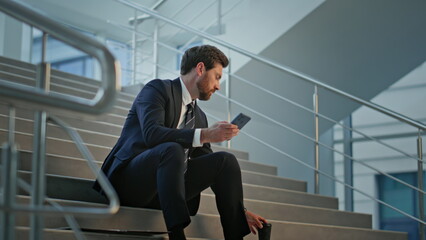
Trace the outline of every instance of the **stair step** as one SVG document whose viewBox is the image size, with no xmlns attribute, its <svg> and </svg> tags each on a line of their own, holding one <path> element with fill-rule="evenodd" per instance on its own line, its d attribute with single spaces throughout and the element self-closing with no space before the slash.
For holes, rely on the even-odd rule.
<svg viewBox="0 0 426 240">
<path fill-rule="evenodd" d="M 75 143 L 70 140 L 65 139 L 61 138 L 50 137 L 48 132 L 46 139 L 46 152 L 50 154 L 68 157 L 75 158 L 82 158 L 82 157 L 75 145 Z M 111 150 L 112 146 L 104 146 L 93 144 L 85 144 L 92 154 L 94 158 L 98 161 L 104 161 L 104 160 Z M 15 137 L 16 141 L 19 145 L 21 150 L 31 151 L 33 144 L 32 146 L 33 137 L 32 133 L 15 132 Z M 248 154 L 237 150 L 231 149 L 226 149 L 226 151 L 235 154 L 236 157 L 240 159 L 248 159 Z M 9 132 L 5 129 L 0 129 L 0 142 L 5 142 Z M 215 151 L 221 151 L 225 149 L 214 146 L 211 148 Z M 106 139 L 105 142 L 109 142 Z"/>
<path fill-rule="evenodd" d="M 79 121 L 99 122 L 107 124 L 112 124 L 118 127 L 122 128 L 127 115 L 128 109 L 123 108 L 118 110 L 116 109 L 119 107 L 112 107 L 111 112 L 104 113 L 99 115 L 95 115 L 73 112 L 68 110 L 64 110 L 58 111 L 58 109 L 53 108 L 49 107 L 45 107 L 46 111 L 56 113 L 52 115 L 58 116 L 66 122 L 70 119 L 74 121 Z M 28 104 L 25 105 L 21 102 L 17 102 L 16 101 L 17 105 L 15 105 L 15 101 L 9 99 L 5 102 L 0 102 L 0 114 L 5 116 L 9 116 L 7 103 L 10 103 L 16 107 L 16 117 L 33 121 L 34 115 L 36 109 L 31 106 L 31 109 L 28 108 Z M 81 125 L 81 129 L 87 130 L 91 130 L 90 126 Z M 117 111 L 123 111 L 123 114 L 120 115 L 113 113 L 115 108 Z M 121 130 L 116 133 L 119 135 Z"/>
<path fill-rule="evenodd" d="M 77 130 L 85 143 L 111 147 L 114 145 L 120 135 L 125 118 L 112 113 L 101 116 L 104 120 L 110 120 L 104 123 L 98 119 L 94 119 L 93 117 L 89 117 L 86 119 L 75 119 L 68 117 L 61 116 L 60 118 L 65 122 Z M 21 109 L 16 112 L 16 131 L 19 132 L 32 134 L 34 122 L 34 112 L 32 111 Z M 47 132 L 50 137 L 62 139 L 69 139 L 65 132 L 59 127 L 49 122 Z M 8 106 L 0 104 L 0 129 L 7 130 L 8 118 Z M 246 152 L 235 150 L 234 153 L 238 158 L 248 159 L 248 154 Z M 212 147 L 217 151 L 225 151 L 229 149 L 218 145 L 212 144 Z"/>
<path fill-rule="evenodd" d="M 52 154 L 57 155 L 61 155 L 69 157 L 83 158 L 82 157 L 74 143 L 70 140 L 60 139 L 48 137 L 46 139 L 46 152 Z M 31 134 L 25 133 L 15 132 L 15 137 L 16 141 L 19 145 L 22 150 L 30 151 L 32 148 L 32 143 L 33 137 Z M 109 153 L 111 149 L 110 147 L 106 147 L 97 145 L 90 144 L 86 144 L 87 147 L 92 154 L 94 158 L 99 161 L 104 159 Z M 7 138 L 7 131 L 0 129 L 0 141 L 4 143 Z"/>
<path fill-rule="evenodd" d="M 328 240 L 352 240 L 356 239 L 369 240 L 408 240 L 408 235 L 406 233 L 355 228 L 332 226 L 313 224 L 294 223 L 282 221 L 273 221 L 274 220 L 268 222 L 272 224 L 271 240 L 298 240 L 305 239 Z M 203 214 L 199 214 L 192 218 L 193 222 L 185 231 L 187 235 L 192 237 L 207 236 L 211 238 L 223 239 L 218 216 Z M 248 240 L 257 240 L 259 236 L 250 234 L 243 239 Z"/>
<path fill-rule="evenodd" d="M 275 166 L 265 164 L 261 163 L 257 163 L 252 161 L 243 160 L 239 159 L 239 164 L 242 170 L 245 170 L 255 172 L 272 175 L 275 176 L 277 175 L 277 167 Z M 247 157 L 248 158 L 243 158 L 245 159 L 249 158 Z"/>
<path fill-rule="evenodd" d="M 245 199 L 244 202 L 246 208 L 255 213 L 265 217 L 269 220 L 283 220 L 291 222 L 307 223 L 328 225 L 341 226 L 347 226 L 361 228 L 372 228 L 372 219 L 371 215 L 365 214 L 355 213 L 323 208 L 304 206 L 299 205 L 273 202 L 249 199 Z M 215 205 L 215 200 L 214 195 L 203 193 L 199 211 L 199 212 L 209 214 L 219 215 Z"/>
<path fill-rule="evenodd" d="M 65 122 L 69 125 L 73 127 L 82 131 L 87 131 L 100 133 L 119 136 L 122 129 L 122 125 L 118 124 L 110 123 L 102 120 L 107 114 L 99 116 L 87 116 L 84 118 L 75 118 L 71 116 L 60 116 L 61 120 Z M 16 112 L 16 120 L 26 124 L 27 125 L 22 127 L 22 132 L 31 133 L 32 125 L 34 117 L 34 113 L 35 112 L 19 108 Z M 0 103 L 0 112 L 2 119 L 6 119 L 8 116 L 8 110 L 6 105 Z M 8 121 L 2 121 L 5 127 Z"/>
<path fill-rule="evenodd" d="M 236 158 L 248 160 L 249 159 L 249 155 L 248 152 L 242 151 L 235 149 L 229 149 L 218 145 L 212 144 L 211 143 L 211 147 L 214 152 L 222 151 L 229 152 L 233 153 L 234 154 Z"/>
<path fill-rule="evenodd" d="M 82 129 L 75 129 L 81 137 L 84 143 L 99 145 L 112 148 L 118 139 L 118 135 L 114 135 L 103 133 Z M 32 120 L 20 118 L 16 118 L 15 121 L 16 126 L 15 127 L 15 131 L 29 134 L 33 134 L 34 125 L 34 121 Z M 50 137 L 60 139 L 70 140 L 70 138 L 64 130 L 58 126 L 48 122 L 47 129 L 47 135 Z M 8 117 L 0 113 L 0 129 L 6 130 L 8 127 Z"/>
<path fill-rule="evenodd" d="M 311 194 L 297 191 L 275 188 L 243 183 L 244 199 L 250 199 L 292 204 L 309 206 L 333 209 L 337 209 L 338 205 L 338 202 L 336 198 Z M 104 197 L 103 197 L 92 189 L 93 181 L 88 179 L 62 176 L 47 174 L 47 196 L 52 198 L 99 203 L 105 203 L 106 201 Z M 30 183 L 30 172 L 20 171 L 20 177 Z M 209 188 L 202 192 L 212 195 L 213 194 L 210 188 Z"/>
<path fill-rule="evenodd" d="M 332 209 L 338 209 L 338 200 L 333 197 L 324 196 L 289 190 L 270 187 L 256 185 L 250 184 L 243 184 L 243 188 L 244 194 L 245 199 L 251 199 L 281 203 L 309 206 L 316 207 Z M 214 193 L 210 189 L 206 189 L 203 193 L 212 194 Z"/>
<path fill-rule="evenodd" d="M 336 240 L 357 239 L 370 240 L 407 240 L 407 233 L 371 230 L 371 229 L 313 224 L 291 222 L 287 221 L 269 220 L 272 225 L 272 233 L 271 240 L 278 240 L 284 239 L 295 240 L 303 239 Z M 148 209 L 122 207 L 116 215 L 112 216 L 91 218 L 87 217 L 76 217 L 81 228 L 98 229 L 118 229 L 132 231 L 151 231 L 160 232 L 165 231 L 165 227 L 161 211 Z M 185 230 L 187 237 L 204 237 L 216 239 L 223 239 L 221 226 L 218 215 L 201 213 L 192 218 L 192 223 Z M 50 216 L 45 218 L 45 226 L 49 228 L 58 228 L 67 226 L 65 220 L 61 217 Z M 103 205 L 97 204 L 57 200 L 55 201 L 63 206 L 96 207 L 103 207 Z M 28 216 L 23 213 L 19 213 L 17 217 L 18 226 L 25 226 L 29 223 Z M 253 240 L 258 238 L 251 234 L 244 239 Z M 20 202 L 28 202 L 28 198 L 20 197 Z"/>
<path fill-rule="evenodd" d="M 96 159 L 100 160 L 105 158 L 117 140 L 122 128 L 124 118 L 113 114 L 110 114 L 103 116 L 104 119 L 115 124 L 113 125 L 92 120 L 86 121 L 78 120 L 67 117 L 61 117 L 65 122 L 74 127 L 76 127 L 83 140 L 92 151 L 92 153 Z M 74 152 L 75 147 L 69 145 L 75 145 L 70 142 L 69 138 L 63 130 L 52 124 L 48 124 L 47 138 L 50 143 L 57 142 L 52 153 L 57 154 L 73 157 L 80 157 L 76 150 Z M 21 111 L 21 109 L 17 111 L 16 132 L 17 140 L 23 149 L 28 150 L 32 148 L 31 144 L 23 146 L 21 142 L 30 143 L 32 138 L 33 130 L 33 120 L 31 120 L 34 114 L 28 111 Z M 0 104 L 0 132 L 0 140 L 5 139 L 8 121 L 7 118 L 7 106 Z M 237 158 L 248 159 L 248 153 L 246 152 L 236 150 L 232 150 L 216 145 L 212 145 L 213 151 L 225 151 L 232 152 Z M 86 130 L 92 127 L 97 128 L 92 130 Z M 105 131 L 108 133 L 101 133 Z"/>
<path fill-rule="evenodd" d="M 84 98 L 90 99 L 94 98 L 95 95 L 100 87 L 100 86 L 83 83 L 78 81 L 74 81 L 66 78 L 62 78 L 55 75 L 51 75 L 50 91 L 68 95 L 77 96 Z M 0 64 L 0 80 L 8 81 L 24 85 L 35 86 L 35 80 L 36 72 L 30 71 L 24 69 L 20 69 L 16 72 L 11 72 L 15 70 L 9 67 L 5 67 Z M 136 95 L 127 94 L 129 93 L 118 92 L 117 98 L 119 99 L 117 106 L 129 109 Z"/>
<path fill-rule="evenodd" d="M 21 84 L 34 85 L 36 73 L 36 66 L 33 64 L 16 60 L 5 58 L 0 56 L 0 74 L 8 74 L 13 77 L 10 80 L 7 76 L 5 80 L 17 82 L 18 81 L 23 81 Z M 101 84 L 99 80 L 92 79 L 52 69 L 51 76 L 51 83 L 55 83 L 58 85 L 78 90 L 84 89 L 84 91 L 95 92 L 97 91 Z M 123 92 L 119 92 L 119 97 L 124 100 L 131 103 L 136 95 Z"/>
<path fill-rule="evenodd" d="M 86 160 L 78 158 L 69 158 L 53 155 L 46 155 L 46 173 L 56 175 L 90 179 L 94 179 L 95 175 L 91 172 Z M 259 172 L 247 171 L 244 167 L 255 168 L 251 166 L 262 166 L 262 164 L 256 164 L 243 160 L 238 160 L 241 166 L 242 172 L 242 179 L 244 183 L 248 183 L 292 190 L 305 192 L 307 187 L 305 182 L 270 175 Z M 19 156 L 20 160 L 20 169 L 26 171 L 31 171 L 32 153 L 29 151 L 20 151 Z M 98 161 L 98 167 L 102 165 L 102 161 Z"/>
<path fill-rule="evenodd" d="M 299 240 L 302 239 L 331 240 L 352 240 L 356 239 L 369 240 L 408 240 L 408 233 L 375 230 L 346 227 L 331 226 L 312 224 L 295 223 L 280 221 L 269 221 L 272 225 L 271 239 Z M 245 240 L 257 240 L 257 237 L 251 235 Z"/>
<path fill-rule="evenodd" d="M 371 230 L 371 216 L 367 215 L 337 211 L 337 199 L 305 193 L 306 183 L 269 175 L 277 173 L 275 167 L 239 160 L 244 180 L 245 204 L 249 209 L 268 218 L 273 225 L 272 239 L 325 239 L 330 240 L 361 239 L 365 240 L 374 239 L 407 240 L 407 234 L 392 232 Z M 105 199 L 90 188 L 93 182 L 84 161 L 80 157 L 73 143 L 69 141 L 57 127 L 49 126 L 47 144 L 49 150 L 47 172 L 61 175 L 47 175 L 47 194 L 52 197 L 62 199 L 55 200 L 65 205 L 93 206 L 104 207 Z M 109 152 L 121 131 L 121 128 L 135 95 L 121 92 L 115 106 L 107 113 L 97 117 L 91 117 L 67 115 L 64 119 L 78 130 L 89 149 L 100 163 Z M 122 207 L 117 215 L 101 218 L 78 217 L 79 224 L 84 228 L 159 231 L 165 231 L 164 222 L 161 211 L 156 210 Z M 215 205 L 214 196 L 209 188 L 202 193 L 202 201 L 199 214 L 192 218 L 193 222 L 185 231 L 189 237 L 207 237 L 213 239 L 223 238 L 219 219 Z M 50 90 L 92 99 L 100 83 L 95 80 L 53 70 Z M 0 79 L 34 86 L 35 69 L 34 65 L 0 57 Z M 29 170 L 32 142 L 32 111 L 19 109 L 17 114 L 19 122 L 16 137 L 21 149 L 22 169 Z M 75 239 L 70 230 L 45 229 L 45 239 Z M 18 239 L 28 239 L 28 217 L 23 213 L 18 213 L 17 221 L 22 227 L 17 228 Z M 5 141 L 7 130 L 7 108 L 0 103 L 0 142 Z M 88 239 L 135 239 L 135 236 L 99 233 L 84 233 Z M 63 227 L 67 225 L 62 217 L 46 216 L 46 226 L 53 228 Z M 248 153 L 240 151 L 233 151 L 238 158 L 248 159 Z M 30 172 L 20 171 L 19 176 L 29 182 Z M 164 235 L 146 238 L 142 236 L 137 239 L 168 239 Z M 213 146 L 215 151 L 230 151 L 220 146 Z M 19 201 L 28 202 L 28 197 L 20 196 Z M 255 240 L 258 236 L 250 235 L 244 239 Z M 68 174 L 75 177 L 66 177 Z M 78 118 L 83 117 L 84 121 Z"/>
<path fill-rule="evenodd" d="M 114 233 L 112 230 L 110 233 L 83 232 L 84 237 L 88 240 L 106 240 L 104 239 L 113 240 L 137 240 L 135 239 L 144 240 L 163 240 L 167 239 L 164 234 L 158 234 L 150 236 L 140 236 L 125 234 Z M 50 229 L 44 229 L 43 234 L 43 240 L 76 240 L 75 234 L 70 230 Z M 23 240 L 30 240 L 30 227 L 18 227 L 16 233 L 16 239 Z"/>
</svg>

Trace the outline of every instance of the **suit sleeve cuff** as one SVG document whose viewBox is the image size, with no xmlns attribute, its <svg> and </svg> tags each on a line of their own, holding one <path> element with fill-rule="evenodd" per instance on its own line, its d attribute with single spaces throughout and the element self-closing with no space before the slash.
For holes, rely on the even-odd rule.
<svg viewBox="0 0 426 240">
<path fill-rule="evenodd" d="M 195 129 L 193 141 L 192 146 L 195 147 L 200 147 L 204 144 L 201 144 L 201 129 Z"/>
</svg>

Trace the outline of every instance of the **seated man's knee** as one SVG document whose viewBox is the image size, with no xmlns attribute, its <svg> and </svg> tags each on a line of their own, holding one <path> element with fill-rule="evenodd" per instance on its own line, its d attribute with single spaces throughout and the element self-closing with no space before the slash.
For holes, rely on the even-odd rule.
<svg viewBox="0 0 426 240">
<path fill-rule="evenodd" d="M 174 142 L 166 142 L 168 143 L 163 143 L 161 147 L 163 148 L 162 151 L 162 158 L 163 160 L 170 159 L 185 160 L 185 155 L 183 147 L 179 144 Z"/>
<path fill-rule="evenodd" d="M 230 170 L 240 171 L 240 167 L 237 159 L 232 153 L 226 152 L 217 152 L 217 154 L 220 154 L 222 160 L 225 168 L 229 169 Z"/>
<path fill-rule="evenodd" d="M 163 147 L 165 153 L 174 153 L 178 154 L 180 153 L 184 153 L 184 151 L 182 145 L 179 144 L 174 142 L 167 142 L 162 144 L 161 143 L 162 149 Z"/>
</svg>

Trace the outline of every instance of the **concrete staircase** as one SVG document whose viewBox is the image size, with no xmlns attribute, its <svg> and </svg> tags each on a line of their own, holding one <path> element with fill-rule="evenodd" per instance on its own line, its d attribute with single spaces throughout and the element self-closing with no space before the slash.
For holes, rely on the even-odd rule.
<svg viewBox="0 0 426 240">
<path fill-rule="evenodd" d="M 394 232 L 372 230 L 371 215 L 339 211 L 337 198 L 310 194 L 306 192 L 306 183 L 276 176 L 276 167 L 248 161 L 248 154 L 237 150 L 231 150 L 237 157 L 241 166 L 244 185 L 245 204 L 248 209 L 265 217 L 272 223 L 272 240 L 308 239 L 329 240 L 360 239 L 367 240 L 400 240 L 407 239 L 407 234 Z M 90 188 L 95 178 L 68 136 L 56 126 L 49 124 L 47 128 L 47 195 L 58 203 L 65 206 L 105 207 L 106 200 Z M 81 228 L 106 231 L 84 233 L 87 239 L 167 239 L 165 235 L 153 233 L 166 231 L 161 211 L 148 209 L 122 207 L 116 215 L 102 218 L 76 217 Z M 84 142 L 100 165 L 116 141 L 134 96 L 121 92 L 115 106 L 110 112 L 97 117 L 86 117 L 67 115 L 61 118 L 79 132 Z M 219 218 L 215 205 L 214 196 L 211 190 L 207 190 L 202 193 L 201 207 L 198 214 L 194 217 L 191 225 L 185 230 L 188 237 L 192 239 L 223 239 Z M 33 113 L 30 106 L 20 106 L 16 113 L 16 141 L 19 145 L 20 159 L 20 167 L 19 176 L 29 182 L 31 178 L 31 169 Z M 76 95 L 89 98 L 93 96 L 99 84 L 95 81 L 56 71 L 52 71 L 52 91 Z M 30 64 L 4 58 L 0 58 L 0 80 L 12 81 L 34 86 L 35 67 Z M 45 216 L 45 239 L 75 239 L 63 217 Z M 17 239 L 28 239 L 29 215 L 19 213 L 17 217 Z M 8 112 L 7 105 L 0 101 L 0 143 L 5 142 L 7 137 L 7 122 Z M 28 203 L 29 197 L 21 191 L 17 201 L 21 203 Z M 258 236 L 250 235 L 244 239 L 253 240 Z M 152 233 L 152 235 L 141 236 L 139 232 Z M 220 147 L 214 147 L 214 150 L 227 150 Z"/>
</svg>

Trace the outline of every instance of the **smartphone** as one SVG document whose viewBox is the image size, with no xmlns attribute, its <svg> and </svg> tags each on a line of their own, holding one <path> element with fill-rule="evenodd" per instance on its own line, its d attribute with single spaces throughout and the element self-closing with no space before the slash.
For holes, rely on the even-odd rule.
<svg viewBox="0 0 426 240">
<path fill-rule="evenodd" d="M 231 123 L 238 126 L 238 129 L 242 129 L 244 125 L 245 126 L 250 120 L 252 118 L 242 113 L 241 113 L 239 114 L 233 119 Z"/>
</svg>

